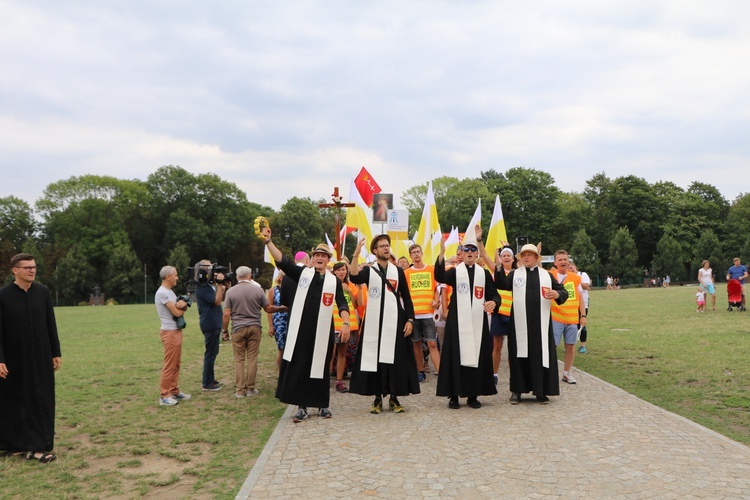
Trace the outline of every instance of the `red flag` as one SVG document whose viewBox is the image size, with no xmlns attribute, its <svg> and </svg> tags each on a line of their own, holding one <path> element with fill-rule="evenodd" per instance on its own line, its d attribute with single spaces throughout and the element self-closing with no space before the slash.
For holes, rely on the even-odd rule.
<svg viewBox="0 0 750 500">
<path fill-rule="evenodd" d="M 355 179 L 354 183 L 363 200 L 368 206 L 372 206 L 373 200 L 373 194 L 381 193 L 381 188 L 375 181 L 367 170 L 363 167 Z"/>
</svg>

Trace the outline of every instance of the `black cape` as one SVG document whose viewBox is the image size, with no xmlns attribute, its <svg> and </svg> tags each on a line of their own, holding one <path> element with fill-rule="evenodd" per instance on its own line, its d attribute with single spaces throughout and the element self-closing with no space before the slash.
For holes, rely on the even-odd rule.
<svg viewBox="0 0 750 500">
<path fill-rule="evenodd" d="M 0 380 L 0 449 L 15 451 L 51 451 L 54 447 L 55 404 L 55 384 L 52 357 L 62 357 L 51 297 L 48 288 L 33 282 L 27 292 L 11 282 L 0 290 L 0 363 L 5 363 L 9 371 L 8 377 Z"/>
<path fill-rule="evenodd" d="M 492 358 L 492 343 L 486 313 L 483 317 L 483 324 L 478 365 L 477 368 L 462 366 L 460 360 L 460 349 L 458 331 L 456 280 L 456 269 L 452 268 L 446 271 L 444 265 L 438 260 L 435 265 L 435 280 L 455 288 L 450 300 L 441 354 L 440 367 L 437 384 L 437 396 L 449 396 L 472 397 L 484 395 L 495 395 L 497 391 L 494 381 L 494 374 Z M 487 270 L 483 270 L 485 274 L 485 301 L 494 301 L 497 308 L 501 302 L 491 275 Z M 468 268 L 470 288 L 473 290 L 474 274 L 473 266 Z M 473 304 L 474 297 L 473 293 L 471 299 Z"/>
<path fill-rule="evenodd" d="M 412 339 L 402 334 L 406 320 L 414 318 L 414 309 L 405 275 L 402 268 L 397 268 L 399 281 L 397 292 L 398 314 L 396 339 L 393 364 L 378 363 L 376 372 L 365 372 L 361 370 L 361 362 L 362 350 L 358 348 L 352 373 L 349 392 L 362 395 L 384 395 L 403 396 L 420 393 L 420 389 Z M 372 267 L 364 266 L 356 276 L 350 276 L 350 282 L 357 284 L 369 284 L 370 272 L 375 272 Z M 379 335 L 382 334 L 382 315 L 384 304 L 383 296 L 387 293 L 393 293 L 383 279 L 383 288 L 377 298 L 373 299 L 371 292 L 368 288 L 368 301 L 380 300 L 381 322 L 378 329 Z M 365 326 L 368 319 L 366 315 L 360 328 L 359 340 L 361 344 Z M 385 270 L 375 263 L 381 273 L 385 274 Z"/>
<path fill-rule="evenodd" d="M 295 298 L 289 311 L 289 318 L 296 307 L 304 307 L 301 318 L 300 327 L 291 362 L 282 359 L 275 397 L 284 403 L 307 407 L 328 408 L 330 400 L 329 384 L 330 378 L 329 370 L 333 347 L 334 333 L 333 320 L 328 335 L 328 344 L 325 365 L 325 376 L 321 379 L 315 379 L 310 377 L 317 322 L 322 296 L 324 276 L 316 273 L 311 283 L 303 305 Z M 284 256 L 277 265 L 294 283 L 298 282 L 301 274 L 307 268 L 298 266 Z M 340 312 L 349 310 L 343 291 L 341 282 L 337 279 L 335 300 Z"/>
<path fill-rule="evenodd" d="M 548 336 L 549 368 L 544 368 L 542 364 L 542 354 L 540 312 L 541 300 L 548 300 L 541 298 L 538 268 L 527 269 L 526 302 L 526 313 L 528 333 L 528 358 L 518 358 L 514 317 L 516 313 L 515 302 L 511 308 L 510 327 L 507 344 L 509 353 L 510 375 L 510 391 L 518 394 L 531 392 L 537 396 L 552 396 L 559 395 L 559 382 L 558 375 L 557 354 L 551 321 L 551 316 Z M 495 280 L 498 289 L 512 290 L 515 269 L 506 276 L 504 272 L 495 272 Z M 552 277 L 551 282 L 552 288 L 560 293 L 560 297 L 556 301 L 559 305 L 567 300 L 567 291 Z"/>
</svg>

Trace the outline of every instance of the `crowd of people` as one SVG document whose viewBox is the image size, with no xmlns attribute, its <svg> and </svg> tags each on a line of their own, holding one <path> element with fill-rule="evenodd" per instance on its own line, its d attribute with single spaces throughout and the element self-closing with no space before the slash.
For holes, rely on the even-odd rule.
<svg viewBox="0 0 750 500">
<path fill-rule="evenodd" d="M 373 238 L 368 247 L 375 261 L 361 267 L 357 259 L 332 263 L 333 253 L 327 244 L 319 244 L 310 254 L 300 251 L 290 260 L 273 244 L 271 229 L 265 226 L 261 236 L 278 267 L 279 274 L 267 294 L 253 278 L 251 268 L 239 266 L 234 286 L 205 259 L 195 266 L 211 278 L 198 282 L 196 293 L 205 348 L 201 390 L 211 392 L 223 390 L 213 371 L 221 339 L 232 341 L 236 399 L 258 395 L 256 380 L 263 311 L 268 315 L 268 334 L 276 339 L 278 380 L 275 396 L 282 402 L 297 406 L 293 422 L 302 422 L 309 417 L 308 408 L 317 408 L 319 417 L 331 419 L 329 380 L 335 376 L 335 390 L 373 397 L 370 412 L 377 415 L 387 408 L 396 414 L 406 411 L 400 399 L 418 393 L 432 363 L 436 380 L 436 396 L 447 398 L 449 409 L 460 409 L 462 398 L 470 408 L 482 408 L 480 397 L 496 395 L 502 348 L 507 339 L 510 403 L 517 406 L 529 392 L 543 405 L 560 393 L 560 383 L 577 384 L 572 370 L 578 341 L 578 353 L 586 354 L 590 277 L 577 269 L 565 250 L 556 251 L 552 270 L 543 269 L 540 246 L 525 244 L 517 253 L 505 243 L 490 257 L 483 244 L 481 228 L 467 232 L 454 257 L 446 260 L 444 242 L 434 265 L 424 262 L 421 246 L 412 245 L 405 263 L 392 254 L 390 237 L 384 233 Z M 37 268 L 33 255 L 23 253 L 10 259 L 14 281 L 0 289 L 0 455 L 16 455 L 45 464 L 54 460 L 55 372 L 62 366 L 61 350 L 49 289 L 35 282 Z M 173 406 L 192 397 L 179 388 L 184 318 L 191 299 L 174 294 L 179 278 L 176 268 L 167 265 L 160 270 L 161 285 L 154 296 L 164 354 L 160 383 L 159 406 Z M 716 310 L 715 275 L 706 259 L 698 272 L 697 311 L 706 311 L 710 297 L 712 310 Z M 748 268 L 736 257 L 725 278 L 739 287 L 735 305 L 744 312 Z M 563 373 L 558 373 L 557 346 L 564 344 Z M 366 241 L 360 239 L 354 253 L 359 255 Z M 350 373 L 350 387 L 345 387 L 345 373 Z M 616 286 L 610 277 L 606 287 Z"/>
</svg>

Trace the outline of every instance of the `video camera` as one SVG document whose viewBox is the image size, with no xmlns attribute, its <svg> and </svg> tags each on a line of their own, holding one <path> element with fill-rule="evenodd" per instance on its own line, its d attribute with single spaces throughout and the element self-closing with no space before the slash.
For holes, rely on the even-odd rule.
<svg viewBox="0 0 750 500">
<path fill-rule="evenodd" d="M 220 283 L 231 284 L 231 282 L 235 276 L 226 266 L 215 264 L 208 266 L 204 264 L 197 263 L 194 267 L 190 282 L 200 285 Z M 223 274 L 224 279 L 219 282 L 216 278 L 216 274 Z"/>
<path fill-rule="evenodd" d="M 192 305 L 192 301 L 189 295 L 186 294 L 177 296 L 177 303 L 181 300 L 185 302 L 189 309 Z M 173 316 L 176 322 L 179 329 L 184 329 L 187 324 L 184 316 L 176 317 Z"/>
</svg>

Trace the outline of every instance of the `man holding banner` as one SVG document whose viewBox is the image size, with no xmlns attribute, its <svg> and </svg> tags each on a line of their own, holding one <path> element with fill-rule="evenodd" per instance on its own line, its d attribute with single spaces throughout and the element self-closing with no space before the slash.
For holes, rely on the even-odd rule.
<svg viewBox="0 0 750 500">
<path fill-rule="evenodd" d="M 270 227 L 265 226 L 260 235 L 278 266 L 290 279 L 297 283 L 297 289 L 289 313 L 287 337 L 279 375 L 276 396 L 281 402 L 298 405 L 298 410 L 292 419 L 297 424 L 308 417 L 307 407 L 319 407 L 319 415 L 324 418 L 331 418 L 332 414 L 329 408 L 330 396 L 329 392 L 330 366 L 334 339 L 333 306 L 335 301 L 342 321 L 341 340 L 347 342 L 350 334 L 348 305 L 340 281 L 326 268 L 333 254 L 327 244 L 320 244 L 314 249 L 310 267 L 300 267 L 283 255 L 272 242 Z"/>
<path fill-rule="evenodd" d="M 350 392 L 363 395 L 375 396 L 370 413 L 381 414 L 383 396 L 390 394 L 389 408 L 397 414 L 405 411 L 398 400 L 398 396 L 420 393 L 413 347 L 409 337 L 413 331 L 414 309 L 407 281 L 403 270 L 390 262 L 390 236 L 382 234 L 372 238 L 369 251 L 376 256 L 377 261 L 371 266 L 360 269 L 356 256 L 351 263 L 350 278 L 351 283 L 367 285 L 367 302 L 364 322 L 360 329 L 360 343 L 350 383 Z M 353 255 L 358 256 L 364 244 L 364 239 L 360 239 Z"/>
</svg>

